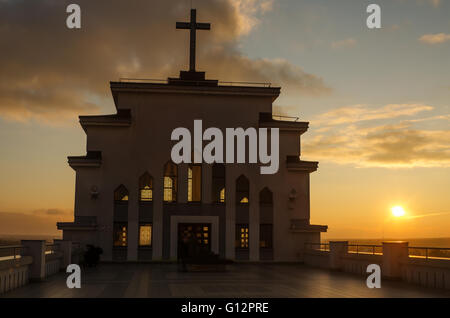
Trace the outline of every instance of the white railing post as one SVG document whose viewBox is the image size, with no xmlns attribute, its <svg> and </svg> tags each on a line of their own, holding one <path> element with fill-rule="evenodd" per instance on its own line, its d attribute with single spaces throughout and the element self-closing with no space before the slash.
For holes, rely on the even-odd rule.
<svg viewBox="0 0 450 318">
<path fill-rule="evenodd" d="M 392 242 L 383 242 L 382 270 L 382 276 L 391 279 L 401 279 L 402 275 L 402 264 L 407 263 L 408 261 L 408 242 L 402 241 L 396 241 Z"/>
<path fill-rule="evenodd" d="M 332 269 L 339 270 L 343 269 L 341 257 L 348 253 L 348 241 L 331 241 L 329 242 L 330 254 L 330 268 Z"/>
<path fill-rule="evenodd" d="M 30 279 L 37 281 L 45 279 L 46 262 L 45 258 L 46 242 L 45 240 L 22 240 L 20 244 L 24 246 L 22 253 L 23 256 L 31 256 L 34 260 L 30 266 Z"/>
<path fill-rule="evenodd" d="M 68 265 L 72 264 L 72 241 L 66 240 L 54 240 L 55 244 L 58 244 L 59 248 L 59 250 L 62 254 L 62 258 L 60 264 L 60 269 L 66 269 Z"/>
</svg>

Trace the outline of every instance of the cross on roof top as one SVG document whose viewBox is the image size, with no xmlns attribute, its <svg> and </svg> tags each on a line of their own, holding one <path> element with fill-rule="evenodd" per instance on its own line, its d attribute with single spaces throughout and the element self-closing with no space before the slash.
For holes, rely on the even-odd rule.
<svg viewBox="0 0 450 318">
<path fill-rule="evenodd" d="M 196 30 L 210 30 L 210 23 L 197 23 L 196 16 L 196 9 L 191 9 L 191 22 L 176 22 L 176 29 L 190 29 L 190 67 L 189 72 L 195 72 L 196 64 Z"/>
</svg>

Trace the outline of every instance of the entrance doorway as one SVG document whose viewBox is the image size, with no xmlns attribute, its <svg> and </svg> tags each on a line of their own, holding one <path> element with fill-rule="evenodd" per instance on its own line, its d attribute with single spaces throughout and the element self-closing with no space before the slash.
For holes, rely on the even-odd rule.
<svg viewBox="0 0 450 318">
<path fill-rule="evenodd" d="M 197 254 L 211 251 L 211 223 L 178 223 L 178 258 L 180 258 L 181 247 L 183 243 L 190 245 L 190 250 L 195 252 Z M 194 254 L 190 256 L 195 256 Z"/>
</svg>

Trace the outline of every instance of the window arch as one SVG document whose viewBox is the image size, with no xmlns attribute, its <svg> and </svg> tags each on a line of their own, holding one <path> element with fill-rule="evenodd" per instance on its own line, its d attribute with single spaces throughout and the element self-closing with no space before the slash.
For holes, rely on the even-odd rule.
<svg viewBox="0 0 450 318">
<path fill-rule="evenodd" d="M 270 189 L 266 187 L 260 191 L 259 196 L 259 200 L 260 204 L 268 205 L 272 205 L 273 203 L 273 193 L 269 190 Z"/>
<path fill-rule="evenodd" d="M 225 190 L 226 186 L 225 179 L 225 165 L 220 163 L 215 163 L 212 167 L 212 188 L 213 202 L 221 203 L 225 203 Z"/>
<path fill-rule="evenodd" d="M 153 201 L 153 179 L 149 173 L 145 172 L 139 179 L 139 200 L 142 202 L 148 202 Z"/>
<path fill-rule="evenodd" d="M 114 201 L 119 202 L 128 202 L 129 198 L 129 193 L 126 187 L 122 184 L 114 191 Z"/>
<path fill-rule="evenodd" d="M 164 169 L 164 202 L 173 202 L 177 200 L 177 186 L 178 172 L 178 166 L 171 161 L 170 161 L 165 164 Z"/>
<path fill-rule="evenodd" d="M 241 175 L 236 181 L 236 203 L 239 204 L 248 204 L 249 202 L 249 180 L 243 175 Z"/>
</svg>

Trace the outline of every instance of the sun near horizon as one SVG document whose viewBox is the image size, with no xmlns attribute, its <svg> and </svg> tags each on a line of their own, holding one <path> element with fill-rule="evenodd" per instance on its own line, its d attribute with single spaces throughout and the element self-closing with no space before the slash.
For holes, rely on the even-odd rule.
<svg viewBox="0 0 450 318">
<path fill-rule="evenodd" d="M 393 216 L 398 218 L 399 217 L 405 216 L 406 213 L 403 207 L 398 205 L 391 207 L 391 211 Z"/>
</svg>

